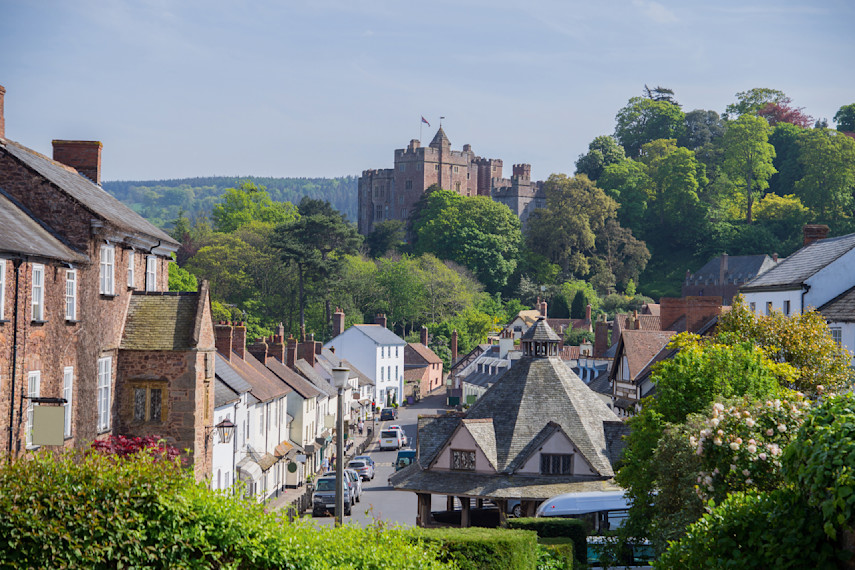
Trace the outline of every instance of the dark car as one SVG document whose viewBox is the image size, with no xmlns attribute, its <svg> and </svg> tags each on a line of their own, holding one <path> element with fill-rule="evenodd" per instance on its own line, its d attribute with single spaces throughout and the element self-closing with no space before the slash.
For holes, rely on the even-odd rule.
<svg viewBox="0 0 855 570">
<path fill-rule="evenodd" d="M 397 419 L 398 415 L 396 408 L 382 408 L 380 415 L 380 421 L 389 421 Z"/>
<path fill-rule="evenodd" d="M 315 490 L 313 494 L 313 516 L 321 516 L 328 513 L 335 513 L 336 477 L 325 476 L 318 479 L 315 484 Z M 344 516 L 351 516 L 351 500 L 350 489 L 348 485 L 343 485 Z"/>
</svg>

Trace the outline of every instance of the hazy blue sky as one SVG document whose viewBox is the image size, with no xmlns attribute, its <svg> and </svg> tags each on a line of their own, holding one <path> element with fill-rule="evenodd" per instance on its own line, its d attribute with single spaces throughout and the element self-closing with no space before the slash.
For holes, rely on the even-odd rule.
<svg viewBox="0 0 855 570">
<path fill-rule="evenodd" d="M 529 162 L 537 179 L 555 172 L 573 173 L 573 162 L 595 136 L 613 133 L 615 113 L 633 96 L 641 95 L 644 84 L 671 87 L 686 111 L 699 108 L 723 111 L 737 92 L 760 86 L 782 90 L 811 116 L 831 118 L 840 106 L 855 102 L 855 3 L 850 0 L 682 0 L 430 1 L 238 1 L 0 0 L 0 83 L 6 87 L 6 135 L 48 155 L 53 138 L 102 140 L 104 179 L 147 179 L 215 175 L 315 176 L 358 175 L 363 169 L 392 167 L 393 151 L 419 135 L 420 115 L 432 124 L 421 133 L 425 145 L 433 135 L 440 117 L 455 150 L 470 142 L 477 154 L 513 163 Z"/>
</svg>

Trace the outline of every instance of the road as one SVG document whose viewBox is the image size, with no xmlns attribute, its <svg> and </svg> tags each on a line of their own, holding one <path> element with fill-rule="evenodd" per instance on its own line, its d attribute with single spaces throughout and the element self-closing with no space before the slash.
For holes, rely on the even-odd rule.
<svg viewBox="0 0 855 570">
<path fill-rule="evenodd" d="M 368 453 L 375 462 L 376 472 L 373 481 L 363 481 L 363 494 L 359 502 L 353 505 L 352 514 L 345 517 L 345 523 L 356 523 L 364 526 L 380 522 L 389 525 L 415 525 L 417 510 L 416 494 L 410 492 L 394 491 L 388 485 L 388 479 L 393 472 L 397 451 L 378 451 L 376 443 L 381 429 L 390 424 L 396 424 L 402 427 L 411 445 L 415 445 L 418 415 L 445 413 L 444 395 L 425 398 L 413 406 L 399 407 L 399 416 L 397 420 L 384 422 L 377 421 L 373 436 L 375 444 L 370 447 Z M 334 525 L 334 517 L 312 517 L 310 511 L 307 516 L 319 525 Z M 442 499 L 444 509 L 445 497 L 438 497 L 437 501 Z M 368 428 L 372 423 L 365 423 Z"/>
</svg>

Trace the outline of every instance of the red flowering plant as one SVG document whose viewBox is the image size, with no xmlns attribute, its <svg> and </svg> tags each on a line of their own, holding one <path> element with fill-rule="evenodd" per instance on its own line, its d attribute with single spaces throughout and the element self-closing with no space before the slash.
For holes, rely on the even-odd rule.
<svg viewBox="0 0 855 570">
<path fill-rule="evenodd" d="M 793 394 L 784 399 L 750 400 L 738 400 L 727 403 L 715 402 L 707 416 L 697 415 L 691 419 L 689 440 L 702 465 L 697 478 L 696 491 L 702 500 L 720 502 L 732 491 L 773 490 L 783 486 L 781 463 L 782 450 L 793 440 L 812 404 L 800 394 Z"/>
<path fill-rule="evenodd" d="M 181 460 L 181 464 L 186 464 L 186 458 L 181 458 L 181 452 L 176 448 L 167 444 L 165 440 L 156 436 L 138 437 L 116 436 L 112 435 L 105 439 L 92 442 L 91 449 L 103 455 L 111 455 L 123 458 L 132 455 L 141 454 L 147 454 L 156 461 L 164 460 L 173 463 Z"/>
</svg>

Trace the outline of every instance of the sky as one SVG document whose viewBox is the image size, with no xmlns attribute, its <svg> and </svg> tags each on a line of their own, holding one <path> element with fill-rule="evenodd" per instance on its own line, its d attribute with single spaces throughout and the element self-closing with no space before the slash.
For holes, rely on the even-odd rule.
<svg viewBox="0 0 855 570">
<path fill-rule="evenodd" d="M 779 89 L 809 115 L 830 120 L 841 106 L 855 102 L 855 3 L 850 0 L 531 0 L 471 0 L 419 2 L 342 0 L 134 0 L 0 0 L 0 85 L 5 86 L 6 137 L 50 156 L 52 139 L 100 140 L 103 144 L 102 180 L 149 180 L 202 176 L 328 177 L 359 174 L 366 168 L 392 168 L 394 152 L 416 137 L 428 144 L 441 121 L 454 150 L 468 143 L 478 156 L 503 159 L 507 176 L 513 163 L 530 163 L 535 180 L 574 171 L 574 162 L 596 136 L 613 133 L 616 113 L 647 85 L 671 88 L 684 110 L 711 109 L 721 113 L 737 93 L 757 87 Z"/>
</svg>

